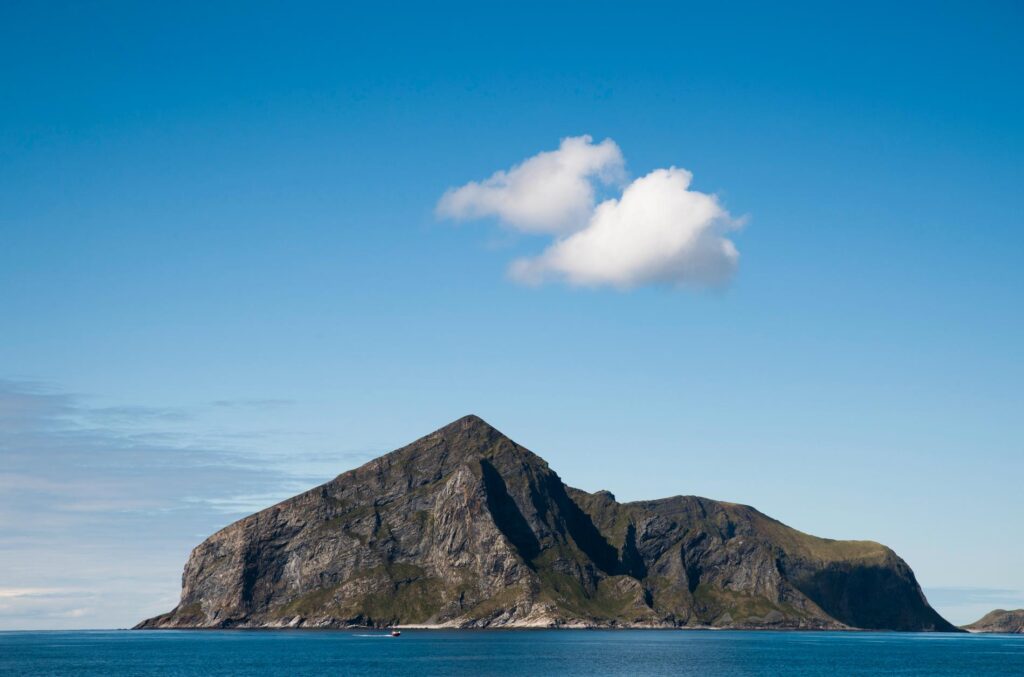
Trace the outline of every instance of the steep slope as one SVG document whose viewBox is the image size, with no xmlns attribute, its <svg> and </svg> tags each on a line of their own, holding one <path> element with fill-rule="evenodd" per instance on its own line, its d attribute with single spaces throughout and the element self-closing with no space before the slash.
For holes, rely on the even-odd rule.
<svg viewBox="0 0 1024 677">
<path fill-rule="evenodd" d="M 983 633 L 999 633 L 1024 634 L 1024 609 L 1010 610 L 997 609 L 990 612 L 977 621 L 962 627 L 970 632 Z"/>
<path fill-rule="evenodd" d="M 325 484 L 230 525 L 196 547 L 185 566 L 181 603 L 171 612 L 140 623 L 138 627 L 328 627 L 438 624 L 459 627 L 589 626 L 867 628 L 906 630 L 956 630 L 929 607 L 909 567 L 889 549 L 876 543 L 832 541 L 800 533 L 748 507 L 693 497 L 621 504 L 608 492 L 589 493 L 566 487 L 543 459 L 524 449 L 475 416 L 469 416 Z"/>
</svg>

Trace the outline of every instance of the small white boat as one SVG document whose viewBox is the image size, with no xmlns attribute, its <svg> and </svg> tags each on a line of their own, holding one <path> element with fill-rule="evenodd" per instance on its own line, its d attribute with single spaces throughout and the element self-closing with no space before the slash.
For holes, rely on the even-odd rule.
<svg viewBox="0 0 1024 677">
<path fill-rule="evenodd" d="M 398 630 L 396 629 L 391 631 L 390 635 L 393 637 L 399 637 L 402 633 Z"/>
</svg>

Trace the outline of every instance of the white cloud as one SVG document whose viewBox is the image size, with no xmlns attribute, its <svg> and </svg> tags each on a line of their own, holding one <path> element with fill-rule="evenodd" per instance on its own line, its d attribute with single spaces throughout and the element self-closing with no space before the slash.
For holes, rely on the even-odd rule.
<svg viewBox="0 0 1024 677">
<path fill-rule="evenodd" d="M 597 206 L 585 228 L 554 243 L 539 256 L 515 261 L 509 271 L 516 280 L 533 284 L 552 278 L 562 278 L 571 284 L 588 286 L 607 285 L 626 288 L 649 283 L 662 283 L 701 286 L 716 286 L 728 281 L 736 268 L 739 256 L 737 248 L 723 235 L 738 225 L 721 206 L 715 196 L 689 190 L 692 173 L 674 167 L 654 171 L 630 184 L 619 199 L 610 199 Z"/>
<path fill-rule="evenodd" d="M 690 189 L 693 174 L 682 168 L 657 169 L 627 185 L 618 199 L 608 199 L 594 207 L 594 183 L 622 171 L 623 159 L 617 145 L 609 139 L 595 146 L 589 136 L 564 139 L 558 151 L 541 153 L 506 172 L 498 172 L 483 183 L 471 183 L 445 193 L 438 205 L 438 215 L 465 218 L 495 215 L 520 231 L 552 233 L 556 238 L 542 253 L 514 261 L 509 270 L 512 279 L 529 285 L 557 280 L 580 286 L 609 286 L 628 288 L 646 284 L 707 287 L 724 285 L 736 271 L 740 253 L 727 235 L 742 223 L 730 216 L 715 196 Z"/>
<path fill-rule="evenodd" d="M 589 135 L 562 139 L 558 150 L 542 152 L 505 171 L 498 171 L 482 182 L 470 182 L 458 188 L 450 189 L 441 197 L 436 209 L 438 216 L 462 220 L 495 216 L 509 226 L 526 232 L 545 233 L 563 233 L 578 228 L 587 221 L 595 202 L 594 182 L 611 183 L 623 177 L 623 158 L 619 147 L 609 138 L 595 145 Z"/>
</svg>

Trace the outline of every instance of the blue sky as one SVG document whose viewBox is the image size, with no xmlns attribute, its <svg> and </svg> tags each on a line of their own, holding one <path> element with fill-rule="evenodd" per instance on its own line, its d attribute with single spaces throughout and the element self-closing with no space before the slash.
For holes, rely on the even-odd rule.
<svg viewBox="0 0 1024 677">
<path fill-rule="evenodd" d="M 817 4 L 484 4 L 339 8 L 332 4 L 120 6 L 5 5 L 0 11 L 0 515 L 0 628 L 123 626 L 173 606 L 188 549 L 229 520 L 330 477 L 473 411 L 546 458 L 568 483 L 588 490 L 611 488 L 622 501 L 689 493 L 742 502 L 816 535 L 883 541 L 909 561 L 937 607 L 955 622 L 967 622 L 996 606 L 1024 606 L 1024 449 L 1022 232 L 1024 11 L 1014 2 L 859 4 L 823 9 Z M 595 201 L 620 198 L 650 172 L 675 166 L 692 172 L 691 193 L 709 196 L 743 226 L 714 233 L 734 244 L 740 258 L 714 285 L 688 275 L 688 259 L 653 277 L 642 258 L 624 284 L 574 284 L 562 268 L 528 284 L 508 271 L 515 260 L 536 260 L 565 234 L 529 230 L 492 214 L 460 219 L 436 209 L 444 194 L 583 135 L 613 140 L 623 159 L 616 179 L 593 183 Z"/>
</svg>

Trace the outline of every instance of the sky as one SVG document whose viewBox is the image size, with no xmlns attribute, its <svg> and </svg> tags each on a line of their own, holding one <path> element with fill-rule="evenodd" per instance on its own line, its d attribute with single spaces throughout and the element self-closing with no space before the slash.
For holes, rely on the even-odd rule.
<svg viewBox="0 0 1024 677">
<path fill-rule="evenodd" d="M 174 606 L 187 553 L 213 530 L 474 412 L 546 459 L 568 484 L 632 500 L 688 493 L 745 503 L 809 534 L 883 541 L 909 562 L 934 606 L 954 623 L 970 622 L 994 607 L 1024 607 L 1024 265 L 1024 116 L 1024 8 L 1017 2 L 922 3 L 476 3 L 458 4 L 4 3 L 0 9 L 0 629 L 125 627 Z"/>
</svg>

